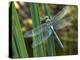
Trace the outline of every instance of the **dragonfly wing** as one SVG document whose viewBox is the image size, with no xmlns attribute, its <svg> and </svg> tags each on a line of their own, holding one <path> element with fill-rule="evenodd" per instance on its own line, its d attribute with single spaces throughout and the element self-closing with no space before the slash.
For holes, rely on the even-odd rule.
<svg viewBox="0 0 80 60">
<path fill-rule="evenodd" d="M 33 30 L 30 31 L 25 33 L 24 36 L 25 37 L 29 38 L 27 37 L 39 36 L 39 39 L 34 41 L 32 45 L 32 47 L 36 47 L 37 46 L 43 42 L 48 39 L 51 34 L 52 30 L 51 32 L 50 26 L 45 23 L 41 25 Z M 38 40 L 39 40 L 39 41 L 38 42 Z"/>
<path fill-rule="evenodd" d="M 43 27 L 43 29 L 40 35 L 36 35 L 38 36 L 38 39 L 33 42 L 32 47 L 32 48 L 36 47 L 42 43 L 43 43 L 46 39 L 47 41 L 50 36 L 52 31 L 51 30 L 49 26 L 45 26 L 47 27 Z"/>
<path fill-rule="evenodd" d="M 51 17 L 52 23 L 55 19 L 56 21 L 61 19 L 72 11 L 72 8 L 69 6 L 65 6 L 64 8 L 53 17 Z"/>
<path fill-rule="evenodd" d="M 58 23 L 61 21 L 63 21 L 63 17 L 64 17 L 68 14 L 73 10 L 70 6 L 65 6 L 62 10 L 53 17 L 51 17 L 51 21 L 53 25 L 53 26 L 60 25 Z M 68 18 L 65 20 L 68 20 L 69 16 Z M 66 23 L 65 27 L 67 25 Z M 70 20 L 69 18 L 69 20 L 68 23 Z"/>
<path fill-rule="evenodd" d="M 72 25 L 71 21 L 74 19 L 70 16 L 69 16 L 65 18 L 60 20 L 54 24 L 53 25 L 55 28 L 57 30 L 65 28 L 67 26 L 68 26 Z"/>
<path fill-rule="evenodd" d="M 31 30 L 25 33 L 24 36 L 24 37 L 28 37 L 26 38 L 36 36 L 40 34 L 40 32 L 41 34 L 44 28 L 43 27 L 47 24 L 43 24 L 39 26 L 33 30 Z M 35 34 L 32 34 L 33 33 Z"/>
<path fill-rule="evenodd" d="M 48 25 L 45 23 L 41 25 L 34 29 L 29 31 L 24 34 L 24 38 L 25 36 L 26 38 L 36 36 L 41 34 L 45 32 L 46 30 L 47 32 L 45 33 L 51 33 L 47 31 L 50 29 Z"/>
</svg>

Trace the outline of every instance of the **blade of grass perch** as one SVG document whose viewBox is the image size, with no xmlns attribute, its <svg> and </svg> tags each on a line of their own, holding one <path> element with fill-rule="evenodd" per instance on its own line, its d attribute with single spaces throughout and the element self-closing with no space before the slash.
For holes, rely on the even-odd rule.
<svg viewBox="0 0 80 60">
<path fill-rule="evenodd" d="M 37 3 L 30 3 L 30 8 L 32 19 L 33 25 L 33 29 L 39 26 L 40 24 L 39 12 L 39 8 L 37 7 L 39 7 Z M 33 48 L 33 56 L 37 57 L 38 56 L 44 56 L 43 44 L 38 45 L 37 47 Z M 40 41 L 41 35 L 37 36 L 34 36 L 33 38 L 33 42 L 35 42 L 35 40 Z M 33 34 L 34 34 L 34 33 L 33 32 Z"/>
<path fill-rule="evenodd" d="M 19 54 L 20 58 L 28 57 L 27 49 L 26 48 L 23 35 L 21 31 L 21 28 L 18 15 L 16 10 L 15 7 L 14 2 L 12 2 L 12 24 L 15 37 L 15 41 L 17 46 L 18 51 L 20 55 Z"/>
<path fill-rule="evenodd" d="M 54 37 L 51 33 L 51 35 L 48 40 L 48 56 L 52 56 L 56 55 L 55 46 Z M 48 4 L 44 4 L 45 11 L 45 15 L 49 16 L 50 18 L 50 13 L 48 8 Z"/>
<path fill-rule="evenodd" d="M 12 50 L 13 56 L 11 57 L 15 58 L 19 58 L 19 57 L 16 45 L 13 37 L 12 38 Z"/>
</svg>

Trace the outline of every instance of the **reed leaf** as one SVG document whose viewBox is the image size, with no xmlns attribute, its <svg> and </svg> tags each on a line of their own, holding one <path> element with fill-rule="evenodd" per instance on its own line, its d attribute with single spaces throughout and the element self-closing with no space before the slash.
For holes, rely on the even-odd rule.
<svg viewBox="0 0 80 60">
<path fill-rule="evenodd" d="M 21 25 L 20 24 L 18 15 L 16 9 L 14 5 L 14 1 L 12 4 L 12 24 L 14 33 L 13 33 L 15 37 L 15 41 L 19 54 L 20 59 L 21 58 L 28 57 L 27 49 L 26 48 L 24 39 L 23 35 L 21 31 Z"/>
<path fill-rule="evenodd" d="M 13 56 L 11 57 L 15 58 L 19 58 L 19 57 L 16 45 L 13 37 L 12 38 L 12 52 Z"/>
<path fill-rule="evenodd" d="M 32 24 L 33 28 L 33 29 L 38 27 L 39 25 L 40 27 L 40 21 L 39 12 L 39 8 L 37 7 L 39 7 L 37 3 L 30 3 L 30 8 L 32 19 L 33 24 L 32 22 L 33 26 Z M 37 47 L 33 48 L 33 56 L 35 57 L 40 56 L 38 57 L 43 56 L 44 56 L 44 53 L 43 44 L 38 45 Z M 37 35 L 39 36 L 34 36 L 33 38 L 33 42 L 37 41 L 35 40 L 40 41 L 41 35 Z M 33 34 L 34 34 L 34 33 L 33 32 Z M 38 41 L 38 43 L 39 43 L 39 42 Z"/>
</svg>

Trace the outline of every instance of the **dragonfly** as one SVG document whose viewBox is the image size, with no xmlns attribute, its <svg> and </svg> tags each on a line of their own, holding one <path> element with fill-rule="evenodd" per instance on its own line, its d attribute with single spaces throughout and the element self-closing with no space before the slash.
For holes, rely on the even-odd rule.
<svg viewBox="0 0 80 60">
<path fill-rule="evenodd" d="M 50 17 L 50 18 L 47 16 L 46 15 L 43 19 L 42 17 L 42 20 L 46 20 L 47 21 L 43 24 L 42 24 L 36 28 L 25 33 L 24 36 L 24 37 L 28 37 L 39 36 L 41 33 L 41 37 L 39 37 L 40 40 L 39 41 L 37 40 L 33 41 L 32 47 L 34 47 L 32 48 L 36 47 L 42 43 L 46 40 L 48 40 L 48 39 L 51 35 L 52 33 L 54 35 L 56 39 L 54 40 L 56 40 L 58 45 L 60 48 L 64 48 L 62 43 L 56 31 L 56 30 L 64 28 L 66 26 L 72 25 L 71 24 L 71 22 L 73 18 L 71 16 L 67 16 L 65 19 L 64 16 L 65 16 L 69 13 L 71 12 L 71 7 L 69 6 L 64 6 L 66 7 L 62 8 L 62 10 L 54 16 Z"/>
</svg>

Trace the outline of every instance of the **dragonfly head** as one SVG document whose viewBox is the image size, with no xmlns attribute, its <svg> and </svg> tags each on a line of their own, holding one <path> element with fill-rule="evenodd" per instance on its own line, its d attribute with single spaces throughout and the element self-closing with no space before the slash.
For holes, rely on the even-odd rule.
<svg viewBox="0 0 80 60">
<path fill-rule="evenodd" d="M 49 16 L 44 17 L 46 18 L 46 23 L 50 22 L 50 20 Z"/>
<path fill-rule="evenodd" d="M 48 23 L 52 20 L 49 19 L 49 16 L 44 16 L 46 17 L 40 18 L 42 22 L 43 21 L 47 23 Z"/>
<path fill-rule="evenodd" d="M 46 23 L 48 23 L 49 24 L 51 20 L 48 18 L 47 20 L 46 18 Z"/>
<path fill-rule="evenodd" d="M 50 17 L 46 16 L 43 16 L 45 17 L 40 17 L 40 20 L 43 21 L 44 21 Z"/>
</svg>

